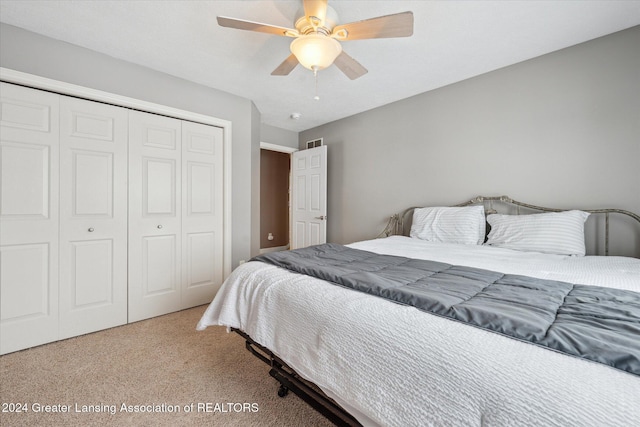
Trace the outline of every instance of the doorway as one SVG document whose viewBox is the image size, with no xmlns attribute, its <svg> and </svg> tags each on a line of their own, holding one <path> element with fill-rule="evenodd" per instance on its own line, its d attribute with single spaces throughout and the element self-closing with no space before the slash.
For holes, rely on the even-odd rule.
<svg viewBox="0 0 640 427">
<path fill-rule="evenodd" d="M 290 249 L 290 200 L 291 154 L 298 149 L 266 143 L 261 143 L 260 176 L 260 253 L 284 250 Z"/>
</svg>

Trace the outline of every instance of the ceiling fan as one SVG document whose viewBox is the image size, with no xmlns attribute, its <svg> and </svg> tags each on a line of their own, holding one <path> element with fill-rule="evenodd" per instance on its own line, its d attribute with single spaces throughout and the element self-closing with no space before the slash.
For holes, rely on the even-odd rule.
<svg viewBox="0 0 640 427">
<path fill-rule="evenodd" d="M 350 79 L 357 79 L 369 71 L 341 49 L 340 41 L 345 41 L 380 38 L 407 37 L 413 35 L 413 15 L 410 11 L 368 19 L 347 24 L 337 25 L 338 18 L 335 10 L 328 5 L 326 0 L 303 0 L 303 7 L 296 17 L 294 23 L 295 29 L 282 27 L 227 17 L 217 16 L 219 26 L 272 34 L 294 38 L 290 46 L 291 54 L 271 74 L 277 76 L 288 75 L 299 63 L 315 73 L 334 64 Z"/>
</svg>

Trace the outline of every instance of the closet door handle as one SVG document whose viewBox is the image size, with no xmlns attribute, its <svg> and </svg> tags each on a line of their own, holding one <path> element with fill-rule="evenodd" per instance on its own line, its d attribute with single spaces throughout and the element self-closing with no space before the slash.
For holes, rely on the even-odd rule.
<svg viewBox="0 0 640 427">
<path fill-rule="evenodd" d="M 158 229 L 162 229 L 163 227 L 161 224 L 157 226 Z"/>
<path fill-rule="evenodd" d="M 91 228 L 88 228 L 88 232 L 94 232 L 94 228 L 93 227 L 89 227 Z"/>
</svg>

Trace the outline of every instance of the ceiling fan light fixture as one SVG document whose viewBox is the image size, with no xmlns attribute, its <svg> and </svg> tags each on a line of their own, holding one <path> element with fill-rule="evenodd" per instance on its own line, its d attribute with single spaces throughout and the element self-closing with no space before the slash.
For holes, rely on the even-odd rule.
<svg viewBox="0 0 640 427">
<path fill-rule="evenodd" d="M 330 66 L 342 51 L 342 45 L 336 40 L 323 34 L 315 33 L 305 35 L 301 36 L 293 41 L 290 46 L 290 50 L 304 67 L 314 71 L 321 70 Z"/>
</svg>

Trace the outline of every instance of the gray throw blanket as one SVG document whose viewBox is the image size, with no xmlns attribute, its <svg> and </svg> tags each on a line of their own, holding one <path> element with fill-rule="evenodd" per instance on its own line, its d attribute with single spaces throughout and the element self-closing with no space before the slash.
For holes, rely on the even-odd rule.
<svg viewBox="0 0 640 427">
<path fill-rule="evenodd" d="M 350 248 L 335 244 L 323 244 L 302 249 L 264 254 L 252 259 L 321 279 L 341 286 L 381 297 L 437 315 L 455 320 L 564 353 L 604 364 L 640 376 L 640 293 L 629 291 L 547 280 L 431 261 L 379 254 Z"/>
</svg>

